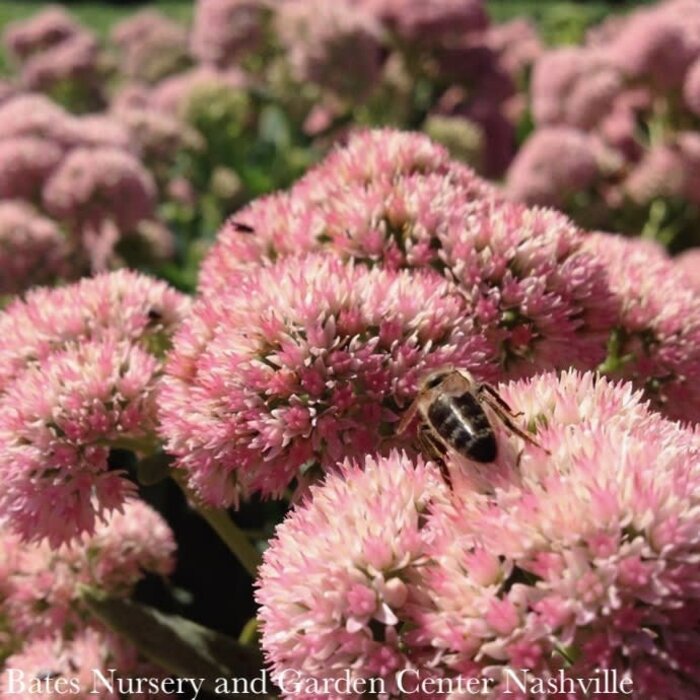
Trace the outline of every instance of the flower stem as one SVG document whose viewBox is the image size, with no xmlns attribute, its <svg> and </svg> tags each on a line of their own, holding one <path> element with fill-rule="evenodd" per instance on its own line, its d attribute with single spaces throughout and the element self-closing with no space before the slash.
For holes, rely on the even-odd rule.
<svg viewBox="0 0 700 700">
<path fill-rule="evenodd" d="M 176 481 L 196 510 L 218 535 L 236 557 L 252 578 L 256 577 L 258 567 L 261 560 L 260 554 L 251 543 L 247 536 L 233 521 L 226 510 L 222 508 L 212 508 L 202 504 L 186 485 L 179 474 L 173 472 L 172 477 Z"/>
</svg>

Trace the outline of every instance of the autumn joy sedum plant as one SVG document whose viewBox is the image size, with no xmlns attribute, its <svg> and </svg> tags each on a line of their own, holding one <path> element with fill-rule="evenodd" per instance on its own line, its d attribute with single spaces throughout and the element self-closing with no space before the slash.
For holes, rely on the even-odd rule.
<svg viewBox="0 0 700 700">
<path fill-rule="evenodd" d="M 700 307 L 692 274 L 654 245 L 584 232 L 560 212 L 514 203 L 424 135 L 388 130 L 358 132 L 287 190 L 255 200 L 227 222 L 204 260 L 194 300 L 139 272 L 107 272 L 61 287 L 36 289 L 11 302 L 0 315 L 0 649 L 5 668 L 76 676 L 87 698 L 91 669 L 114 668 L 122 678 L 203 675 L 210 691 L 219 676 L 250 678 L 267 668 L 285 696 L 335 698 L 317 685 L 324 679 L 380 680 L 388 697 L 400 697 L 406 673 L 446 682 L 464 676 L 481 680 L 493 698 L 502 697 L 509 670 L 528 668 L 540 679 L 588 677 L 601 667 L 631 679 L 637 699 L 695 698 L 700 690 L 692 672 L 700 660 L 698 621 L 700 446 L 697 430 Z M 238 640 L 131 599 L 145 577 L 168 577 L 176 564 L 175 538 L 164 518 L 142 499 L 144 485 L 171 478 L 248 571 L 259 614 Z M 427 371 L 448 366 L 467 369 L 477 380 L 492 382 L 534 440 L 526 443 L 493 417 L 499 452 L 494 463 L 479 466 L 448 453 L 442 468 L 418 450 L 415 424 L 400 435 L 395 428 Z M 276 530 L 247 531 L 239 519 L 240 508 L 263 510 L 276 500 L 283 520 Z M 293 692 L 281 680 L 292 671 L 301 683 Z"/>
</svg>

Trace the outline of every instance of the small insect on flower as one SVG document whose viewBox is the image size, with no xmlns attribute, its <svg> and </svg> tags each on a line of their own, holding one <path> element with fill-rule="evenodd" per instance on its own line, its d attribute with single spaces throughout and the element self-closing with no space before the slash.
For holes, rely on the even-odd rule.
<svg viewBox="0 0 700 700">
<path fill-rule="evenodd" d="M 449 449 L 474 462 L 483 463 L 495 462 L 497 455 L 497 441 L 485 408 L 488 407 L 509 430 L 534 446 L 541 447 L 534 439 L 514 422 L 518 416 L 491 385 L 476 381 L 467 371 L 447 368 L 430 373 L 422 382 L 416 398 L 407 410 L 397 428 L 399 434 L 405 431 L 418 412 L 422 421 L 418 436 L 419 443 L 425 454 L 443 466 L 443 475 L 449 484 L 450 480 L 443 463 L 443 457 Z"/>
<path fill-rule="evenodd" d="M 255 232 L 255 229 L 251 226 L 245 223 L 238 221 L 234 220 L 230 220 L 229 222 L 233 229 L 239 233 L 252 234 Z"/>
</svg>

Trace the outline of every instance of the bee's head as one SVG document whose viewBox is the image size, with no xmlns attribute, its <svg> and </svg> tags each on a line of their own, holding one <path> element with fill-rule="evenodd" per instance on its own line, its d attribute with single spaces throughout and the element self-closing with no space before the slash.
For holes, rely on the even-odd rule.
<svg viewBox="0 0 700 700">
<path fill-rule="evenodd" d="M 428 390 L 437 388 L 448 376 L 454 372 L 453 367 L 445 367 L 431 372 L 424 377 L 421 383 L 422 390 Z"/>
</svg>

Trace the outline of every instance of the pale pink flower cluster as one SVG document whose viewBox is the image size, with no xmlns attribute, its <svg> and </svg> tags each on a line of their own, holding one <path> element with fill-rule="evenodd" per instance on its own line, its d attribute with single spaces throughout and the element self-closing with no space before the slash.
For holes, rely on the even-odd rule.
<svg viewBox="0 0 700 700">
<path fill-rule="evenodd" d="M 223 68 L 230 67 L 257 49 L 263 42 L 271 6 L 264 0 L 197 0 L 194 22 L 190 41 L 192 54 L 202 63 Z"/>
<path fill-rule="evenodd" d="M 68 88 L 78 91 L 91 104 L 99 104 L 103 96 L 103 72 L 100 63 L 99 47 L 96 36 L 59 6 L 50 6 L 28 19 L 11 23 L 4 32 L 3 39 L 10 55 L 19 68 L 19 80 L 25 88 L 50 93 Z"/>
<path fill-rule="evenodd" d="M 157 512 L 141 500 L 129 498 L 122 506 L 121 511 L 115 511 L 96 527 L 94 533 L 72 544 L 53 550 L 45 543 L 25 543 L 5 528 L 0 529 L 2 547 L 12 553 L 12 561 L 2 572 L 3 601 L 0 607 L 13 636 L 23 642 L 37 638 L 59 636 L 70 637 L 72 632 L 92 623 L 89 613 L 81 599 L 82 587 L 87 586 L 112 596 L 127 597 L 145 574 L 168 576 L 174 568 L 175 541 L 169 526 Z"/>
<path fill-rule="evenodd" d="M 305 680 L 337 677 L 341 669 L 350 669 L 351 680 L 381 677 L 390 697 L 400 697 L 396 674 L 405 670 L 404 679 L 470 677 L 488 681 L 492 697 L 502 697 L 506 672 L 526 668 L 543 680 L 562 672 L 570 678 L 588 678 L 599 668 L 614 669 L 632 679 L 635 698 L 696 698 L 700 688 L 691 671 L 700 657 L 700 640 L 696 627 L 698 557 L 696 493 L 700 485 L 700 439 L 696 431 L 653 414 L 633 389 L 589 374 L 570 372 L 502 385 L 498 389 L 532 432 L 541 446 L 526 444 L 495 421 L 499 445 L 498 461 L 477 473 L 475 464 L 456 459 L 447 462 L 452 475 L 452 490 L 439 483 L 439 469 L 396 452 L 385 458 L 367 457 L 363 466 L 346 464 L 288 516 L 267 550 L 258 585 L 263 646 L 274 675 L 292 668 Z M 487 488 L 474 491 L 475 475 Z M 304 697 L 331 697 L 310 693 Z"/>
<path fill-rule="evenodd" d="M 53 550 L 46 544 L 26 544 L 0 524 L 0 616 L 3 628 L 0 649 L 5 671 L 0 671 L 0 697 L 59 697 L 65 689 L 55 683 L 77 679 L 80 692 L 72 691 L 81 697 L 90 697 L 95 671 L 102 671 L 108 678 L 113 668 L 118 675 L 160 675 L 160 671 L 144 665 L 133 647 L 104 628 L 92 618 L 82 599 L 83 588 L 87 587 L 113 597 L 127 597 L 145 575 L 169 576 L 174 567 L 175 544 L 172 532 L 161 516 L 144 502 L 134 499 L 125 502 L 121 512 L 115 512 L 96 528 L 95 532 L 72 545 Z M 9 668 L 23 673 L 24 693 L 10 692 Z"/>
<path fill-rule="evenodd" d="M 620 315 L 612 338 L 613 352 L 609 369 L 610 375 L 631 379 L 638 386 L 645 389 L 646 395 L 667 415 L 680 420 L 700 422 L 700 297 L 672 259 L 668 258 L 662 249 L 645 242 L 610 234 L 597 233 L 588 235 L 586 246 L 608 270 L 610 286 L 617 300 Z"/>
<path fill-rule="evenodd" d="M 570 199 L 580 193 L 584 193 L 596 183 L 600 175 L 599 166 L 596 158 L 595 143 L 589 134 L 567 126 L 552 126 L 538 129 L 526 142 L 516 157 L 508 173 L 508 193 L 515 199 L 525 202 L 533 202 L 539 205 L 564 207 Z"/>
<path fill-rule="evenodd" d="M 103 700 L 118 700 L 125 696 L 116 692 L 111 693 L 108 687 L 102 684 L 96 690 L 94 680 L 97 671 L 109 680 L 113 671 L 115 680 L 141 677 L 156 678 L 163 674 L 161 670 L 140 661 L 135 650 L 114 634 L 104 631 L 87 628 L 78 632 L 70 639 L 58 637 L 37 639 L 27 643 L 18 651 L 9 656 L 5 662 L 5 671 L 0 673 L 0 699 L 5 700 L 30 700 L 39 696 L 48 700 L 59 700 L 68 692 L 77 700 L 88 700 L 96 698 Z M 10 686 L 9 669 L 25 681 L 24 690 L 18 692 L 16 679 L 14 687 Z M 157 697 L 150 692 L 127 695 L 132 698 L 148 698 Z M 38 692 L 36 684 L 43 689 Z"/>
<path fill-rule="evenodd" d="M 417 667 L 416 662 L 430 662 L 430 653 L 423 655 L 413 647 L 407 622 L 419 595 L 413 583 L 417 573 L 429 560 L 424 528 L 436 503 L 447 504 L 447 488 L 434 465 L 418 460 L 415 466 L 404 453 L 394 452 L 385 457 L 368 457 L 358 463 L 344 462 L 338 475 L 330 475 L 322 486 L 312 487 L 309 498 L 292 512 L 278 528 L 259 572 L 257 598 L 265 653 L 274 678 L 286 669 L 293 669 L 308 679 L 338 678 L 349 668 L 354 678 L 381 678 L 395 696 L 396 692 L 395 673 Z M 297 697 L 313 698 L 322 696 L 304 692 Z"/>
<path fill-rule="evenodd" d="M 67 12 L 60 6 L 56 5 L 48 7 L 28 20 L 18 22 L 8 25 L 3 35 L 3 41 L 8 51 L 15 60 L 26 60 L 35 54 L 54 47 L 82 33 L 83 27 Z"/>
<path fill-rule="evenodd" d="M 382 130 L 359 133 L 299 181 L 289 192 L 258 200 L 232 218 L 203 263 L 199 288 L 208 296 L 222 293 L 256 261 L 267 261 L 304 250 L 329 249 L 344 258 L 389 269 L 435 269 L 459 285 L 477 327 L 490 341 L 490 363 L 513 376 L 543 369 L 568 367 L 593 368 L 604 359 L 607 336 L 617 317 L 603 266 L 582 250 L 583 234 L 565 217 L 552 211 L 533 209 L 501 201 L 493 188 L 469 169 L 450 160 L 445 151 L 424 137 Z M 241 223 L 255 230 L 252 235 L 240 232 Z"/>
<path fill-rule="evenodd" d="M 19 293 L 34 285 L 51 283 L 68 275 L 70 271 L 67 255 L 68 251 L 65 238 L 54 222 L 42 216 L 29 205 L 23 202 L 9 200 L 0 202 L 0 268 L 2 275 L 0 282 L 0 296 Z"/>
<path fill-rule="evenodd" d="M 63 85 L 73 83 L 83 91 L 95 96 L 93 101 L 99 104 L 102 79 L 99 66 L 99 46 L 95 37 L 86 32 L 35 56 L 23 66 L 21 77 L 22 83 L 27 89 L 50 93 L 55 90 L 60 90 Z"/>
<path fill-rule="evenodd" d="M 694 135 L 689 128 L 699 107 L 700 13 L 694 0 L 667 0 L 617 18 L 590 34 L 582 46 L 556 48 L 544 53 L 535 64 L 531 89 L 532 111 L 537 127 L 513 161 L 507 176 L 508 194 L 529 204 L 556 204 L 589 227 L 637 233 L 643 226 L 655 201 L 664 201 L 675 207 L 686 207 L 677 216 L 687 219 L 682 233 L 690 235 L 695 224 L 697 149 L 686 144 Z"/>
<path fill-rule="evenodd" d="M 490 25 L 486 33 L 486 43 L 499 57 L 499 63 L 514 80 L 521 80 L 525 77 L 527 72 L 536 62 L 544 52 L 544 47 L 538 34 L 536 26 L 531 20 L 520 17 L 509 21 Z"/>
<path fill-rule="evenodd" d="M 121 237 L 133 234 L 142 222 L 156 219 L 156 186 L 153 176 L 139 159 L 140 155 L 151 158 L 165 140 L 176 141 L 173 134 L 178 128 L 168 124 L 160 129 L 171 132 L 164 136 L 157 132 L 158 122 L 149 130 L 139 129 L 139 139 L 131 139 L 131 133 L 140 127 L 140 123 L 104 114 L 92 114 L 80 117 L 69 114 L 46 97 L 36 94 L 21 94 L 0 104 L 0 197 L 24 200 L 40 207 L 43 213 L 55 219 L 65 228 L 77 272 L 104 270 L 113 258 L 114 248 Z"/>
<path fill-rule="evenodd" d="M 22 199 L 30 202 L 39 200 L 43 186 L 46 181 L 63 157 L 63 152 L 59 145 L 51 141 L 31 135 L 0 140 L 0 196 L 3 200 Z"/>
<path fill-rule="evenodd" d="M 361 0 L 359 4 L 371 8 L 402 41 L 428 45 L 447 43 L 451 39 L 460 39 L 466 34 L 484 29 L 488 23 L 488 17 L 483 0 L 432 0 L 431 2 L 415 3 L 410 0 Z"/>
<path fill-rule="evenodd" d="M 52 548 L 96 527 L 96 521 L 109 511 L 118 509 L 134 488 L 119 464 L 112 464 L 110 448 L 125 448 L 140 453 L 153 447 L 155 436 L 155 394 L 162 358 L 172 332 L 188 308 L 186 299 L 163 284 L 132 272 L 116 272 L 55 290 L 39 289 L 10 304 L 0 316 L 2 369 L 0 373 L 0 471 L 5 487 L 0 498 L 0 517 L 26 541 L 47 539 Z"/>
<path fill-rule="evenodd" d="M 362 8 L 341 0 L 331 3 L 320 0 L 286 0 L 278 9 L 275 19 L 277 33 L 287 53 L 287 58 L 295 78 L 299 83 L 311 82 L 341 98 L 357 102 L 368 96 L 377 85 L 381 77 L 383 53 L 381 25 L 373 16 Z"/>
<path fill-rule="evenodd" d="M 152 177 L 134 156 L 120 149 L 104 147 L 100 148 L 77 148 L 66 157 L 47 182 L 43 192 L 44 205 L 49 213 L 59 220 L 67 222 L 77 230 L 93 227 L 97 228 L 105 222 L 112 222 L 121 231 L 132 231 L 139 222 L 154 217 L 156 202 L 156 188 Z"/>
<path fill-rule="evenodd" d="M 411 273 L 368 268 L 340 261 L 335 255 L 284 258 L 277 265 L 255 268 L 226 294 L 202 298 L 177 334 L 158 400 L 165 448 L 177 457 L 176 466 L 184 470 L 192 488 L 208 503 L 227 506 L 254 493 L 279 496 L 290 484 L 314 477 L 347 456 L 364 454 L 381 448 L 424 371 L 450 364 L 472 368 L 478 375 L 490 370 L 484 363 L 485 343 L 466 311 L 465 301 L 455 286 L 433 271 Z"/>
<path fill-rule="evenodd" d="M 116 24 L 110 34 L 110 38 L 119 51 L 119 71 L 126 79 L 153 83 L 187 66 L 189 62 L 188 39 L 186 28 L 154 9 L 145 9 Z"/>
</svg>

